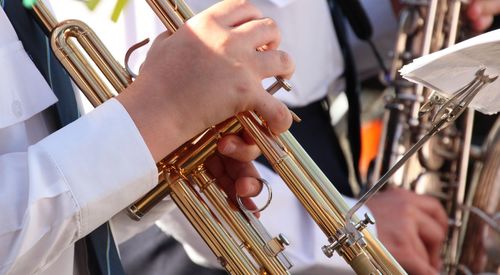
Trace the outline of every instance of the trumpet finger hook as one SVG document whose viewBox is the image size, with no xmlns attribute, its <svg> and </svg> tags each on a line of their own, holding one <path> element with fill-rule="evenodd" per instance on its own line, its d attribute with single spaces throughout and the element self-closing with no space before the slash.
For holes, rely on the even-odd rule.
<svg viewBox="0 0 500 275">
<path fill-rule="evenodd" d="M 132 78 L 135 78 L 139 75 L 135 73 L 134 73 L 130 67 L 129 65 L 129 61 L 130 57 L 135 50 L 142 47 L 150 42 L 150 39 L 148 38 L 145 39 L 131 46 L 127 51 L 125 55 L 124 65 L 126 70 Z"/>
</svg>

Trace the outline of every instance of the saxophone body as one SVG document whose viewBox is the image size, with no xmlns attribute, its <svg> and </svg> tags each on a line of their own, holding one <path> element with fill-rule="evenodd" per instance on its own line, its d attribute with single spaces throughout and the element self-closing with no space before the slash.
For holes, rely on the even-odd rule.
<svg viewBox="0 0 500 275">
<path fill-rule="evenodd" d="M 291 265 L 283 251 L 288 242 L 282 235 L 272 238 L 250 211 L 233 203 L 219 186 L 203 163 L 216 152 L 217 142 L 222 135 L 240 133 L 243 129 L 253 138 L 263 153 L 325 234 L 326 245 L 321 249 L 328 257 L 337 251 L 358 274 L 407 274 L 366 227 L 373 222 L 368 216 L 361 220 L 354 218 L 352 223 L 344 220 L 348 208 L 341 196 L 289 132 L 277 136 L 271 133 L 259 116 L 250 110 L 237 115 L 209 128 L 185 143 L 158 163 L 158 184 L 149 192 L 130 206 L 127 211 L 132 219 L 139 220 L 152 208 L 166 196 L 170 196 L 216 256 L 220 264 L 231 274 L 288 274 Z M 132 83 L 133 77 L 113 59 L 94 33 L 81 21 L 69 20 L 58 23 L 42 2 L 38 1 L 34 8 L 35 15 L 50 36 L 53 50 L 77 85 L 96 107 L 123 90 Z M 193 13 L 183 1 L 173 0 L 146 0 L 152 9 L 171 32 L 175 32 Z M 278 77 L 277 82 L 267 90 L 271 93 L 287 84 Z M 94 66 L 99 68 L 100 72 L 93 71 Z M 82 47 L 87 53 L 80 52 Z M 101 73 L 106 80 L 100 79 Z"/>
<path fill-rule="evenodd" d="M 470 208 L 479 209 L 493 214 L 498 213 L 498 192 L 486 190 L 500 190 L 500 177 L 492 174 L 472 177 L 469 170 L 474 111 L 469 108 L 455 123 L 430 139 L 428 143 L 395 174 L 390 183 L 392 185 L 435 197 L 441 201 L 449 216 L 449 228 L 442 253 L 443 271 L 448 274 L 458 274 L 468 271 L 470 264 L 462 263 L 461 254 L 475 254 L 473 248 L 466 244 L 470 241 L 465 237 L 466 231 L 479 233 L 479 226 L 484 231 L 488 226 L 484 223 L 478 226 L 478 216 L 470 214 Z M 463 39 L 465 26 L 460 16 L 464 3 L 460 0 L 402 0 L 403 7 L 399 15 L 399 27 L 393 54 L 394 56 L 389 78 L 389 86 L 392 92 L 386 99 L 386 108 L 383 119 L 384 127 L 372 179 L 377 179 L 395 163 L 421 137 L 430 129 L 433 112 L 427 112 L 440 97 L 430 90 L 402 79 L 398 72 L 401 67 L 418 57 L 446 48 Z M 480 173 L 485 166 L 478 164 L 476 170 Z M 496 204 L 486 209 L 483 205 L 488 204 Z M 490 149 L 495 147 L 495 142 L 491 142 Z M 468 224 L 467 221 L 470 215 L 474 216 Z M 477 270 L 473 272 L 482 272 L 486 270 Z M 474 194 L 481 198 L 473 198 Z"/>
</svg>

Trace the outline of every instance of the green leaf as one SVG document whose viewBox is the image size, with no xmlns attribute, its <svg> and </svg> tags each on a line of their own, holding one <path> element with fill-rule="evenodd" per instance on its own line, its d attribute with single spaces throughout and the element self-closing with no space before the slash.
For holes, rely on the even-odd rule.
<svg viewBox="0 0 500 275">
<path fill-rule="evenodd" d="M 115 22 L 117 21 L 120 15 L 128 2 L 128 0 L 117 0 L 116 4 L 111 17 L 111 20 Z"/>
</svg>

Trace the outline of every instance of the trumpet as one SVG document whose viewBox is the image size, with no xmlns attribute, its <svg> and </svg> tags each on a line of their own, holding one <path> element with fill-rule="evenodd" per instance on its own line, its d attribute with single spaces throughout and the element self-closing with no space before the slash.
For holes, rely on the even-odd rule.
<svg viewBox="0 0 500 275">
<path fill-rule="evenodd" d="M 139 220 L 165 196 L 169 195 L 214 253 L 222 266 L 231 274 L 288 274 L 291 265 L 283 251 L 288 242 L 282 235 L 272 238 L 249 210 L 232 202 L 224 192 L 217 186 L 216 181 L 204 165 L 205 160 L 215 153 L 218 139 L 223 135 L 245 131 L 252 137 L 263 153 L 325 234 L 328 242 L 322 249 L 329 258 L 336 252 L 345 259 L 358 274 L 405 274 L 405 272 L 380 243 L 365 227 L 374 222 L 367 216 L 362 220 L 355 217 L 347 222 L 344 217 L 348 209 L 341 196 L 289 132 L 277 136 L 270 132 L 266 125 L 255 112 L 247 111 L 209 128 L 185 143 L 157 164 L 159 184 L 127 209 L 132 219 Z M 93 32 L 80 21 L 69 20 L 58 23 L 39 0 L 34 7 L 36 16 L 51 36 L 52 48 L 75 82 L 94 105 L 99 105 L 114 95 L 96 73 L 75 44 L 73 38 L 86 50 L 87 54 L 118 93 L 127 87 L 132 81 L 130 74 L 114 60 Z M 183 1 L 169 0 L 146 0 L 170 32 L 174 32 L 194 14 Z M 282 87 L 287 88 L 287 83 L 278 77 L 276 83 L 267 89 L 272 93 Z"/>
</svg>

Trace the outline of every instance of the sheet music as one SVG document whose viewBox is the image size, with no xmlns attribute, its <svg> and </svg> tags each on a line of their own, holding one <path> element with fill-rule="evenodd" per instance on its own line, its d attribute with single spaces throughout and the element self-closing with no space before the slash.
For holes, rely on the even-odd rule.
<svg viewBox="0 0 500 275">
<path fill-rule="evenodd" d="M 464 41 L 446 49 L 415 59 L 413 62 L 403 67 L 400 71 L 401 75 L 410 81 L 421 84 L 437 91 L 443 95 L 449 97 L 473 79 L 477 70 L 482 67 L 486 68 L 486 74 L 491 77 L 500 75 L 500 30 L 495 30 Z M 470 104 L 471 107 L 485 114 L 493 114 L 500 111 L 500 81 L 496 81 L 484 87 L 477 95 Z"/>
</svg>

